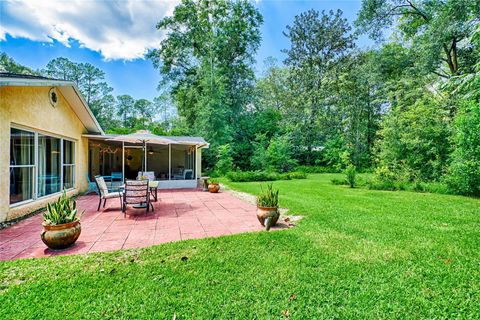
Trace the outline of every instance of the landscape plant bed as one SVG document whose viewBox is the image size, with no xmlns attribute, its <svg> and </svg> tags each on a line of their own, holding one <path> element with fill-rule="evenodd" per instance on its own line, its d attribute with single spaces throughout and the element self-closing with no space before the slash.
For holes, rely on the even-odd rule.
<svg viewBox="0 0 480 320">
<path fill-rule="evenodd" d="M 305 215 L 298 227 L 282 232 L 260 232 L 240 234 L 225 237 L 175 242 L 143 249 L 105 253 L 0 262 L 0 319 L 51 318 L 140 318 L 183 319 L 283 319 L 287 313 L 290 319 L 368 318 L 372 319 L 441 318 L 476 319 L 480 318 L 480 270 L 477 265 L 480 260 L 479 199 L 457 196 L 407 192 L 388 192 L 332 185 L 330 180 L 342 174 L 311 174 L 307 180 L 277 181 L 274 186 L 280 190 L 280 203 L 289 209 L 289 215 Z M 256 195 L 260 190 L 260 183 L 228 183 L 231 189 Z M 66 300 L 69 308 L 61 307 Z"/>
</svg>

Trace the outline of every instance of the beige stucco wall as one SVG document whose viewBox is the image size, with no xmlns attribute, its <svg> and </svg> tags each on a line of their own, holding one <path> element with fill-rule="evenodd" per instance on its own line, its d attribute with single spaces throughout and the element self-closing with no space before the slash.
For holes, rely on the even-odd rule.
<svg viewBox="0 0 480 320">
<path fill-rule="evenodd" d="M 70 193 L 85 191 L 89 187 L 84 175 L 88 169 L 88 140 L 82 137 L 82 133 L 87 133 L 85 128 L 68 103 L 58 90 L 59 101 L 56 107 L 51 106 L 48 95 L 50 87 L 7 87 L 0 87 L 0 222 L 11 220 L 43 207 L 50 201 L 57 198 L 58 194 L 49 196 L 26 204 L 10 208 L 9 201 L 9 178 L 10 144 L 10 129 L 12 125 L 29 129 L 59 137 L 68 138 L 75 141 L 76 169 L 76 186 Z"/>
</svg>

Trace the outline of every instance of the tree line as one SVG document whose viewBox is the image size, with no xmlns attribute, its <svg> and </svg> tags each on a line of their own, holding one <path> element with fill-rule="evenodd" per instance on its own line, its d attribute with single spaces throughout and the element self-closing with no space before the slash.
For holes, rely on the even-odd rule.
<svg viewBox="0 0 480 320">
<path fill-rule="evenodd" d="M 204 155 L 204 166 L 221 174 L 237 170 L 262 170 L 284 172 L 293 170 L 299 165 L 315 166 L 337 171 L 353 166 L 360 170 L 373 171 L 378 188 L 394 188 L 401 183 L 437 182 L 448 186 L 450 192 L 480 196 L 480 2 L 476 0 L 447 0 L 443 1 L 411 0 L 363 0 L 356 20 L 351 25 L 340 10 L 324 12 L 309 10 L 298 15 L 282 31 L 291 44 L 283 50 L 286 57 L 282 62 L 269 57 L 261 74 L 254 73 L 256 53 L 261 43 L 260 28 L 264 18 L 250 1 L 204 0 L 182 0 L 171 16 L 161 19 L 156 26 L 165 36 L 156 50 L 147 54 L 163 77 L 159 86 L 164 93 L 153 101 L 135 101 L 129 96 L 113 97 L 102 71 L 88 64 L 74 64 L 63 58 L 52 60 L 41 73 L 53 77 L 66 78 L 76 82 L 102 125 L 113 133 L 147 127 L 166 134 L 203 136 L 211 145 Z M 373 48 L 358 48 L 357 38 L 365 34 L 377 42 Z M 173 116 L 164 116 L 160 122 L 151 118 L 167 105 Z"/>
<path fill-rule="evenodd" d="M 211 144 L 205 164 L 221 174 L 234 170 L 270 170 L 282 172 L 292 170 L 298 165 L 320 166 L 341 170 L 353 165 L 358 169 L 375 171 L 376 184 L 389 189 L 398 183 L 439 182 L 447 184 L 451 191 L 466 194 L 480 194 L 479 74 L 480 64 L 480 2 L 476 0 L 415 1 L 409 0 L 364 0 L 353 26 L 344 17 L 341 11 L 307 11 L 295 16 L 292 23 L 283 29 L 291 45 L 283 50 L 286 56 L 282 64 L 269 58 L 262 76 L 256 77 L 253 71 L 255 56 L 261 42 L 260 27 L 264 19 L 250 1 L 200 0 L 183 0 L 174 10 L 173 15 L 160 20 L 156 27 L 167 35 L 157 49 L 148 54 L 162 75 L 188 134 L 203 135 Z M 374 48 L 362 49 L 355 44 L 360 35 L 367 35 L 379 43 Z"/>
</svg>

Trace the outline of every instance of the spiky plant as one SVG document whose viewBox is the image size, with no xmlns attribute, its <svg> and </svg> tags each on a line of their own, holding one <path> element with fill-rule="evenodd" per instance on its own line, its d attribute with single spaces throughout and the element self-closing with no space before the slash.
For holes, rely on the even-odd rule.
<svg viewBox="0 0 480 320">
<path fill-rule="evenodd" d="M 263 187 L 261 187 L 261 191 L 258 197 L 257 198 L 257 205 L 261 207 L 278 207 L 278 198 L 279 190 L 273 190 L 273 183 L 269 184 L 267 184 L 267 188 L 264 192 Z"/>
<path fill-rule="evenodd" d="M 70 223 L 79 219 L 80 218 L 77 214 L 76 202 L 69 197 L 64 190 L 62 195 L 55 202 L 47 204 L 47 209 L 43 216 L 45 224 L 50 225 L 58 225 L 63 224 Z M 83 215 L 84 211 L 79 215 Z"/>
</svg>

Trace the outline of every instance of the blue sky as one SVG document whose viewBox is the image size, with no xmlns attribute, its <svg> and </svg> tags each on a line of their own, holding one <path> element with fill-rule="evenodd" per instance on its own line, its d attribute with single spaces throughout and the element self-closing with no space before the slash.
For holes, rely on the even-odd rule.
<svg viewBox="0 0 480 320">
<path fill-rule="evenodd" d="M 0 50 L 6 53 L 20 63 L 35 69 L 44 67 L 51 59 L 62 56 L 77 62 L 89 62 L 105 71 L 107 81 L 114 89 L 114 94 L 131 94 L 135 99 L 143 98 L 152 99 L 158 95 L 157 88 L 160 76 L 149 60 L 141 58 L 144 53 L 158 44 L 163 36 L 160 32 L 155 30 L 155 23 L 164 16 L 170 15 L 177 0 L 165 1 L 144 0 L 98 1 L 86 0 L 56 1 L 25 1 L 21 3 L 2 0 L 0 4 Z M 280 62 L 285 58 L 281 50 L 289 47 L 289 41 L 282 33 L 287 25 L 292 23 L 295 15 L 312 8 L 318 10 L 332 10 L 341 9 L 347 19 L 351 22 L 355 19 L 361 4 L 361 0 L 325 1 L 309 1 L 257 0 L 255 4 L 265 19 L 262 28 L 262 43 L 257 55 L 256 72 L 262 71 L 264 59 L 270 56 L 276 57 Z M 359 46 L 364 47 L 372 44 L 366 37 L 358 40 Z"/>
</svg>

